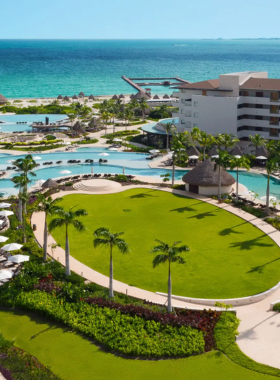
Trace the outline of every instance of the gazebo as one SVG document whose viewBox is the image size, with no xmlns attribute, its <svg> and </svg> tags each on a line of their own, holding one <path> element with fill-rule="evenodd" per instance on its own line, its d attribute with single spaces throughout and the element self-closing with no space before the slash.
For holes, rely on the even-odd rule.
<svg viewBox="0 0 280 380">
<path fill-rule="evenodd" d="M 70 99 L 68 96 L 66 96 L 62 99 L 64 99 L 64 101 L 68 101 L 69 103 Z"/>
<path fill-rule="evenodd" d="M 231 152 L 231 155 L 236 156 L 243 156 L 244 154 L 241 149 L 239 145 L 236 145 Z"/>
<path fill-rule="evenodd" d="M 60 94 L 57 98 L 58 100 L 62 100 L 63 98 L 62 94 L 61 96 Z"/>
<path fill-rule="evenodd" d="M 6 99 L 1 93 L 0 95 L 0 105 L 3 105 L 7 103 L 8 101 L 7 97 Z"/>
<path fill-rule="evenodd" d="M 156 95 L 152 98 L 155 99 L 160 99 L 158 95 Z"/>
<path fill-rule="evenodd" d="M 182 179 L 185 184 L 185 189 L 190 192 L 207 196 L 218 195 L 219 177 L 219 171 L 218 167 L 215 171 L 215 163 L 208 158 L 196 167 L 184 175 Z M 228 193 L 232 190 L 232 186 L 235 182 L 234 177 L 228 173 L 225 169 L 221 168 L 221 193 Z"/>
<path fill-rule="evenodd" d="M 163 97 L 163 99 L 170 99 L 169 95 L 167 94 L 166 93 Z"/>
<path fill-rule="evenodd" d="M 189 156 L 194 156 L 192 155 L 199 156 L 200 154 L 200 153 L 196 147 L 192 146 L 188 149 L 187 154 Z"/>
<path fill-rule="evenodd" d="M 90 95 L 88 99 L 91 100 L 95 100 L 95 97 L 92 95 Z"/>
<path fill-rule="evenodd" d="M 111 98 L 114 100 L 118 100 L 119 98 L 116 94 Z"/>
<path fill-rule="evenodd" d="M 79 95 L 79 97 L 85 97 L 85 94 L 82 92 L 80 92 Z"/>
<path fill-rule="evenodd" d="M 85 131 L 80 122 L 78 120 L 74 125 L 73 127 L 73 131 L 77 134 L 81 134 L 85 133 Z"/>
<path fill-rule="evenodd" d="M 53 188 L 57 188 L 58 187 L 58 183 L 51 179 L 49 179 L 42 184 L 42 188 L 49 189 Z"/>
</svg>

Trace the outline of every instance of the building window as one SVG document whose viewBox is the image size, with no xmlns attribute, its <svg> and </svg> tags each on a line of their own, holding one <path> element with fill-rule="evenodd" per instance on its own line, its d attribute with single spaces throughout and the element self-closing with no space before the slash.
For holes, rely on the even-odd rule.
<svg viewBox="0 0 280 380">
<path fill-rule="evenodd" d="M 255 127 L 255 130 L 259 132 L 263 132 L 263 128 L 261 127 Z"/>
<path fill-rule="evenodd" d="M 279 125 L 279 119 L 276 117 L 270 117 L 270 125 Z"/>
<path fill-rule="evenodd" d="M 193 123 L 193 128 L 198 128 L 198 124 L 197 123 Z"/>
<path fill-rule="evenodd" d="M 256 95 L 256 97 L 263 97 L 263 92 L 258 92 L 257 90 Z"/>
<path fill-rule="evenodd" d="M 242 91 L 241 94 L 243 96 L 249 96 L 249 91 Z"/>
<path fill-rule="evenodd" d="M 185 124 L 185 122 L 182 118 L 181 123 L 181 124 Z"/>
<path fill-rule="evenodd" d="M 263 116 L 255 116 L 255 119 L 258 120 L 263 120 Z"/>
<path fill-rule="evenodd" d="M 198 107 L 198 102 L 196 100 L 194 103 L 195 108 L 196 107 Z"/>
<path fill-rule="evenodd" d="M 191 101 L 187 101 L 186 99 L 185 104 L 185 106 L 191 106 L 192 105 Z"/>
<path fill-rule="evenodd" d="M 255 107 L 256 108 L 262 109 L 263 107 L 263 105 L 261 104 L 256 104 Z"/>
<path fill-rule="evenodd" d="M 270 113 L 279 114 L 279 106 L 273 105 L 271 105 L 270 108 Z"/>
<path fill-rule="evenodd" d="M 273 137 L 278 137 L 279 135 L 279 130 L 276 128 L 270 128 L 270 130 L 269 135 Z"/>
<path fill-rule="evenodd" d="M 190 111 L 186 111 L 185 116 L 187 117 L 191 117 L 192 116 L 192 112 Z"/>
<path fill-rule="evenodd" d="M 196 118 L 198 118 L 198 112 L 194 112 L 193 116 Z"/>
<path fill-rule="evenodd" d="M 277 92 L 272 92 L 270 95 L 270 101 L 273 102 L 279 102 L 279 93 Z"/>
</svg>

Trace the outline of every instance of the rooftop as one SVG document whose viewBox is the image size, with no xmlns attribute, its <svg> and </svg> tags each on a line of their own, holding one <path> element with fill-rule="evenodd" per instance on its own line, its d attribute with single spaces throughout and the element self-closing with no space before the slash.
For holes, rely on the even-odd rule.
<svg viewBox="0 0 280 380">
<path fill-rule="evenodd" d="M 280 91 L 280 79 L 259 78 L 258 78 L 251 78 L 248 80 L 239 87 L 242 89 L 249 89 L 256 90 L 260 89 L 263 90 L 275 90 Z"/>
</svg>

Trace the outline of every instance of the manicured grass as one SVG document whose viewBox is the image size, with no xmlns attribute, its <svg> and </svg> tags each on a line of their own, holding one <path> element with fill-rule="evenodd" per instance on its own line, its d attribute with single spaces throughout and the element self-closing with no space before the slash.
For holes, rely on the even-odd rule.
<svg viewBox="0 0 280 380">
<path fill-rule="evenodd" d="M 70 251 L 73 256 L 85 264 L 106 275 L 109 275 L 109 252 L 103 248 L 93 249 L 93 230 L 105 226 L 114 232 L 125 231 L 124 239 L 131 245 L 131 253 L 124 255 L 115 250 L 114 255 L 114 278 L 128 284 L 152 291 L 167 292 L 167 266 L 162 265 L 153 270 L 152 263 L 153 255 L 149 252 L 156 243 L 153 239 L 159 239 L 172 243 L 179 240 L 190 247 L 190 252 L 182 254 L 188 263 L 184 265 L 172 264 L 173 294 L 205 298 L 224 298 L 249 296 L 267 290 L 276 284 L 280 278 L 280 250 L 274 242 L 260 230 L 236 216 L 224 210 L 200 201 L 150 189 L 132 189 L 121 193 L 104 195 L 88 195 L 76 194 L 65 196 L 61 205 L 66 208 L 76 205 L 87 210 L 89 215 L 81 219 L 87 227 L 87 232 L 79 233 L 70 227 Z M 57 229 L 52 233 L 55 239 L 64 247 L 64 229 Z"/>
<path fill-rule="evenodd" d="M 62 327 L 31 314 L 26 315 L 19 311 L 9 311 L 1 309 L 0 314 L 0 332 L 8 339 L 15 339 L 15 345 L 25 350 L 36 357 L 43 364 L 50 367 L 53 372 L 68 380 L 75 380 L 79 379 L 88 380 L 94 379 L 99 380 L 131 380 L 154 379 L 169 380 L 175 377 L 179 380 L 187 379 L 198 380 L 214 380 L 218 379 L 223 380 L 233 379 L 244 380 L 267 380 L 275 378 L 245 369 L 232 362 L 219 352 L 213 352 L 199 356 L 182 359 L 163 360 L 155 361 L 126 359 L 106 353 L 84 338 Z"/>
</svg>

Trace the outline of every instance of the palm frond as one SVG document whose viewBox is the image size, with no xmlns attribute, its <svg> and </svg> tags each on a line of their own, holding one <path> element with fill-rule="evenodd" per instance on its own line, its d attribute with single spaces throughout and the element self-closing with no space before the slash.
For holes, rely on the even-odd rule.
<svg viewBox="0 0 280 380">
<path fill-rule="evenodd" d="M 156 256 L 155 257 L 153 260 L 153 268 L 155 268 L 159 265 L 163 263 L 166 263 L 168 260 L 168 256 L 163 254 L 160 254 Z"/>
<path fill-rule="evenodd" d="M 55 229 L 64 225 L 65 223 L 65 219 L 61 218 L 56 218 L 52 220 L 51 221 L 48 226 L 49 231 L 51 232 Z"/>
<path fill-rule="evenodd" d="M 73 220 L 71 224 L 72 224 L 77 231 L 82 232 L 86 230 L 86 227 L 85 226 L 81 221 L 77 220 Z"/>
</svg>

